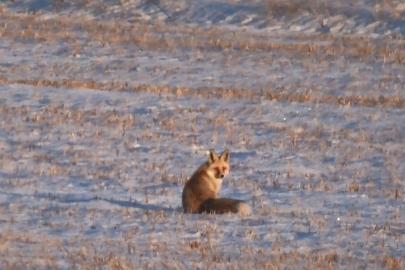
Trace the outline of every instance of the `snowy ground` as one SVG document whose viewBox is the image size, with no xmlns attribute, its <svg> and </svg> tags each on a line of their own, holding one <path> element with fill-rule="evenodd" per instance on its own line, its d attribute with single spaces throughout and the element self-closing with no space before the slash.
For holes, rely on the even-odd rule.
<svg viewBox="0 0 405 270">
<path fill-rule="evenodd" d="M 0 268 L 34 269 L 92 269 L 96 267 L 113 269 L 403 269 L 405 249 L 405 89 L 405 20 L 405 6 L 398 1 L 268 1 L 268 5 L 258 1 L 159 1 L 160 5 L 170 18 L 151 2 L 131 1 L 65 1 L 27 0 L 0 2 Z M 231 174 L 225 181 L 220 195 L 246 200 L 252 207 L 254 213 L 246 218 L 233 215 L 184 215 L 180 210 L 182 188 L 187 178 L 206 158 L 206 151 L 211 147 L 221 152 L 226 146 L 231 152 Z"/>
</svg>

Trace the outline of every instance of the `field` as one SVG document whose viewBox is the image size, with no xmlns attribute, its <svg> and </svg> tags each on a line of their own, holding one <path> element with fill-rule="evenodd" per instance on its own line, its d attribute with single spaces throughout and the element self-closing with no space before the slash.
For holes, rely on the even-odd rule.
<svg viewBox="0 0 405 270">
<path fill-rule="evenodd" d="M 71 1 L 26 0 L 0 2 L 0 269 L 405 269 L 405 237 L 405 4 L 394 0 L 282 1 L 192 0 L 120 0 L 75 0 Z M 225 215 L 189 215 L 181 212 L 181 194 L 185 181 L 206 158 L 210 147 L 220 153 L 226 146 L 230 151 L 231 174 L 225 179 L 220 195 L 244 200 L 252 206 L 251 216 Z"/>
</svg>

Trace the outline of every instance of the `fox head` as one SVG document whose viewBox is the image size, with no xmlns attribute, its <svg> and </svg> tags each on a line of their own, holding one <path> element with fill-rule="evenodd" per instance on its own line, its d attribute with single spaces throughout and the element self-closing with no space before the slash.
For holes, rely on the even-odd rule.
<svg viewBox="0 0 405 270">
<path fill-rule="evenodd" d="M 213 149 L 211 149 L 210 151 L 209 149 L 208 162 L 208 170 L 214 177 L 214 178 L 218 180 L 222 180 L 225 176 L 229 174 L 230 167 L 229 166 L 229 150 L 225 149 L 220 156 L 217 155 Z"/>
</svg>

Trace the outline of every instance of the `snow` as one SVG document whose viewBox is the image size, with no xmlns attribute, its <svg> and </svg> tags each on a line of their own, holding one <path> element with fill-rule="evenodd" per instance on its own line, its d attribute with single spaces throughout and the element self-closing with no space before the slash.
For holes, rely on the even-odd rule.
<svg viewBox="0 0 405 270">
<path fill-rule="evenodd" d="M 318 5 L 297 1 L 270 1 L 271 11 L 261 1 L 159 1 L 160 9 L 150 1 L 55 1 L 25 0 L 0 4 L 0 142 L 0 267 L 65 269 L 76 268 L 134 269 L 138 268 L 171 269 L 254 269 L 258 268 L 363 269 L 402 268 L 405 245 L 404 179 L 405 137 L 404 66 L 402 4 L 398 1 L 337 1 L 319 1 Z M 188 215 L 181 212 L 181 194 L 185 181 L 206 158 L 208 148 L 221 152 L 226 146 L 230 151 L 231 172 L 222 185 L 221 196 L 245 200 L 252 208 L 252 215 L 245 217 L 234 215 Z"/>
</svg>

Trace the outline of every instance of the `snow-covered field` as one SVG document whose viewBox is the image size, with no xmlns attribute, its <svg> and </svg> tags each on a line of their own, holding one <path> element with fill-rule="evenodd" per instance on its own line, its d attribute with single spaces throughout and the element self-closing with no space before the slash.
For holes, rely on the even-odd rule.
<svg viewBox="0 0 405 270">
<path fill-rule="evenodd" d="M 405 40 L 405 5 L 399 0 L 239 1 L 235 0 L 87 1 L 24 0 L 0 2 L 0 269 L 185 269 L 405 269 Z M 181 194 L 185 181 L 206 158 L 207 150 L 213 148 L 220 153 L 226 146 L 231 152 L 231 173 L 225 181 L 220 195 L 244 200 L 252 206 L 253 214 L 247 217 L 232 215 L 188 215 L 181 212 Z"/>
</svg>

